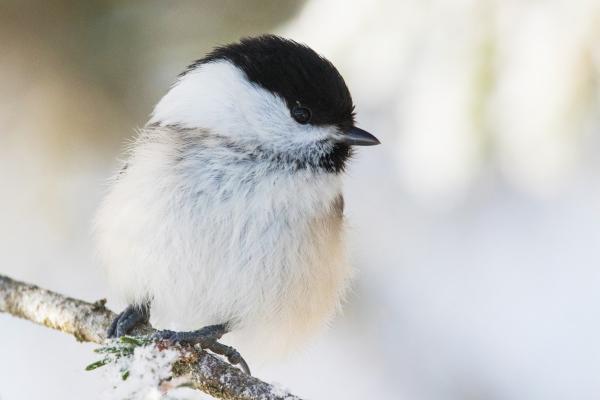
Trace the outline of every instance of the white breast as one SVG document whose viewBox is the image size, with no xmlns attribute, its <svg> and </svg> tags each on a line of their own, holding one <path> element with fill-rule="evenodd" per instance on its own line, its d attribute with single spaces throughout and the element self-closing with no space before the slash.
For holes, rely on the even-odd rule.
<svg viewBox="0 0 600 400">
<path fill-rule="evenodd" d="M 250 352 L 257 342 L 264 353 L 266 344 L 276 353 L 288 350 L 310 335 L 332 315 L 346 286 L 351 272 L 344 258 L 342 217 L 334 205 L 341 192 L 341 181 L 339 175 L 306 170 L 277 172 L 268 162 L 246 162 L 215 139 L 203 138 L 200 146 L 191 135 L 184 138 L 172 131 L 142 133 L 129 160 L 127 170 L 115 182 L 97 215 L 96 228 L 100 253 L 104 260 L 112 286 L 130 303 L 152 300 L 153 323 L 158 327 L 182 330 L 196 329 L 209 324 L 231 322 L 235 330 L 228 338 L 243 352 Z"/>
</svg>

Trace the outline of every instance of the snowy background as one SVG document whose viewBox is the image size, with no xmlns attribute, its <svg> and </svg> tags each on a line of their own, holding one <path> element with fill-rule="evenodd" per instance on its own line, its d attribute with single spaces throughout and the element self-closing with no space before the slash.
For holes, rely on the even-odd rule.
<svg viewBox="0 0 600 400">
<path fill-rule="evenodd" d="M 2 0 L 0 12 L 0 273 L 92 301 L 108 295 L 90 240 L 90 221 L 125 140 L 131 137 L 180 70 L 213 46 L 262 32 L 279 33 L 309 44 L 336 64 L 349 85 L 357 106 L 359 125 L 379 136 L 384 145 L 359 151 L 345 182 L 353 264 L 360 270 L 344 314 L 304 352 L 285 363 L 256 370 L 258 377 L 285 385 L 297 394 L 310 399 L 511 400 L 597 399 L 600 391 L 600 5 L 599 1 L 417 0 L 201 1 L 41 1 Z M 0 314 L 0 396 L 1 400 L 99 398 L 106 387 L 101 374 L 82 371 L 95 358 L 92 345 L 78 344 L 70 337 Z M 122 306 L 109 298 L 112 308 Z"/>
</svg>

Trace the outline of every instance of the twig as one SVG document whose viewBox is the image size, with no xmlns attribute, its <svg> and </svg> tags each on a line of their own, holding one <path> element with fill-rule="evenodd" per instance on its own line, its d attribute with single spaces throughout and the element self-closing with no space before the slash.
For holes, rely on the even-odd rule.
<svg viewBox="0 0 600 400">
<path fill-rule="evenodd" d="M 73 335 L 78 341 L 91 342 L 101 344 L 106 340 L 106 331 L 116 314 L 105 307 L 105 300 L 90 303 L 61 295 L 34 285 L 17 281 L 0 274 L 0 312 L 5 312 L 41 325 Z M 173 376 L 186 376 L 191 387 L 205 392 L 219 399 L 234 400 L 301 400 L 301 399 L 254 377 L 247 375 L 218 358 L 202 350 L 194 350 L 193 355 L 177 362 L 173 368 Z M 150 324 L 137 329 L 133 334 L 148 334 L 154 331 Z"/>
</svg>

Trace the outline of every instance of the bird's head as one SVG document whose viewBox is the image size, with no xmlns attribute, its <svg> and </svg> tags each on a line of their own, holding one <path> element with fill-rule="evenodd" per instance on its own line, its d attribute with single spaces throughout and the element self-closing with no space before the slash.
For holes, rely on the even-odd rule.
<svg viewBox="0 0 600 400">
<path fill-rule="evenodd" d="M 343 170 L 345 161 L 350 156 L 352 145 L 374 145 L 380 142 L 372 135 L 354 125 L 354 105 L 349 91 L 343 79 L 333 64 L 305 45 L 272 35 L 258 37 L 242 39 L 240 42 L 217 48 L 203 58 L 195 62 L 184 71 L 170 90 L 155 107 L 149 124 L 161 126 L 174 126 L 185 129 L 200 129 L 222 137 L 240 146 L 257 146 L 274 154 L 284 154 L 289 157 L 308 158 L 308 162 L 332 172 Z"/>
</svg>

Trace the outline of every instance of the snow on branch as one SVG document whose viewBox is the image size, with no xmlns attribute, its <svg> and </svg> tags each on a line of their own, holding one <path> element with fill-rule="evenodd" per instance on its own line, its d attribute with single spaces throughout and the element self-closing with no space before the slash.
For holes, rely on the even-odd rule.
<svg viewBox="0 0 600 400">
<path fill-rule="evenodd" d="M 106 340 L 106 331 L 116 314 L 105 307 L 105 300 L 90 303 L 69 297 L 26 283 L 17 281 L 0 274 L 0 311 L 54 329 L 73 335 L 79 341 L 104 344 Z M 220 399 L 235 400 L 302 400 L 279 388 L 248 375 L 218 358 L 200 349 L 186 349 L 185 354 L 173 366 L 172 371 L 173 377 L 183 377 L 186 381 L 186 385 L 202 391 Z M 151 326 L 147 325 L 137 329 L 133 334 L 146 335 L 154 331 Z"/>
</svg>

